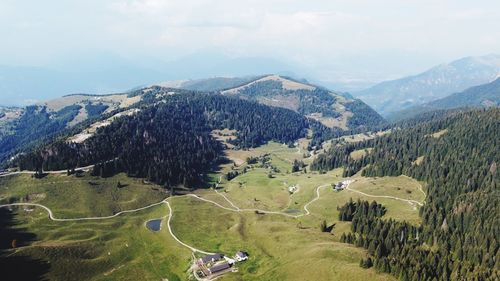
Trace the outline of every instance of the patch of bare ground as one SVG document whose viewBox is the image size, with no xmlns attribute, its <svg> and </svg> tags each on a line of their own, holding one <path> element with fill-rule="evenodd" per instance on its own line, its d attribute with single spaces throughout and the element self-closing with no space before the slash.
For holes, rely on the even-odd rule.
<svg viewBox="0 0 500 281">
<path fill-rule="evenodd" d="M 350 157 L 354 159 L 354 160 L 358 160 L 367 155 L 374 149 L 372 148 L 365 148 L 367 149 L 362 149 L 353 151 L 350 153 Z"/>
<path fill-rule="evenodd" d="M 271 98 L 267 97 L 258 97 L 258 101 L 261 103 L 269 106 L 282 107 L 292 110 L 297 111 L 299 107 L 300 103 L 299 97 L 297 96 L 293 96 L 275 95 Z"/>
<path fill-rule="evenodd" d="M 109 126 L 108 125 L 112 122 L 118 118 L 124 116 L 130 116 L 135 114 L 141 110 L 137 109 L 130 109 L 118 113 L 112 116 L 105 120 L 100 121 L 93 123 L 90 127 L 79 133 L 67 139 L 68 142 L 82 143 L 93 135 L 99 127 Z"/>
<path fill-rule="evenodd" d="M 331 117 L 325 117 L 320 113 L 312 113 L 307 115 L 307 117 L 315 120 L 320 122 L 324 125 L 330 128 L 332 128 L 337 127 L 345 130 L 348 129 L 347 122 L 349 118 L 353 115 L 351 112 L 347 111 L 338 111 L 337 109 L 335 110 L 339 112 L 343 115 L 335 118 Z"/>
<path fill-rule="evenodd" d="M 283 89 L 288 90 L 298 90 L 302 89 L 307 90 L 312 90 L 316 89 L 316 87 L 302 83 L 294 81 L 281 77 L 277 75 L 269 75 L 251 82 L 242 86 L 231 89 L 224 91 L 220 92 L 223 94 L 227 94 L 229 95 L 233 94 L 237 94 L 239 91 L 256 83 L 272 80 L 281 82 L 282 84 Z"/>
<path fill-rule="evenodd" d="M 141 97 L 142 96 L 138 95 L 130 98 L 127 94 L 123 94 L 103 95 L 102 96 L 96 95 L 85 95 L 83 94 L 79 95 L 72 95 L 66 96 L 45 102 L 39 105 L 45 105 L 49 111 L 58 111 L 67 106 L 75 104 L 88 102 L 97 103 L 102 103 L 110 107 L 105 112 L 109 112 L 118 108 L 125 108 L 130 106 L 140 101 Z"/>
<path fill-rule="evenodd" d="M 353 143 L 367 140 L 372 139 L 379 136 L 382 136 L 391 132 L 390 128 L 389 130 L 375 132 L 371 132 L 356 134 L 352 135 L 344 136 L 334 139 L 334 140 L 339 142 L 339 145 L 342 145 L 344 143 Z"/>
<path fill-rule="evenodd" d="M 412 162 L 412 165 L 420 165 L 424 159 L 426 157 L 424 156 L 419 156 L 416 160 Z"/>
<path fill-rule="evenodd" d="M 11 108 L 5 107 L 7 108 L 0 107 L 0 122 L 5 121 L 11 120 L 20 117 L 23 112 L 24 111 L 20 108 Z"/>
<path fill-rule="evenodd" d="M 67 127 L 72 127 L 81 122 L 87 119 L 88 115 L 86 110 L 85 107 L 86 106 L 82 106 L 79 111 L 77 115 L 75 116 L 73 120 L 70 121 L 67 125 Z"/>
<path fill-rule="evenodd" d="M 211 134 L 215 139 L 220 141 L 229 149 L 235 148 L 233 147 L 235 146 L 227 141 L 232 140 L 236 138 L 237 137 L 236 135 L 237 131 L 235 130 L 230 130 L 226 128 L 226 129 L 221 130 L 219 129 L 212 130 Z"/>
<path fill-rule="evenodd" d="M 445 129 L 441 130 L 432 134 L 426 136 L 429 136 L 435 138 L 439 138 L 448 132 L 448 129 Z"/>
</svg>

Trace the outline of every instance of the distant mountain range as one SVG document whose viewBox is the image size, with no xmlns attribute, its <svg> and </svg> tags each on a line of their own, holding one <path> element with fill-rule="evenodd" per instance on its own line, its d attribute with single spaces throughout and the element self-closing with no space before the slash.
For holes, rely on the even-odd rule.
<svg viewBox="0 0 500 281">
<path fill-rule="evenodd" d="M 452 94 L 446 97 L 417 106 L 411 107 L 405 110 L 394 113 L 388 116 L 389 119 L 395 121 L 410 118 L 422 113 L 444 109 L 450 109 L 466 107 L 483 107 L 500 106 L 500 77 L 493 81 L 493 82 L 469 88 L 462 92 Z"/>
<path fill-rule="evenodd" d="M 354 93 L 352 94 L 364 101 L 384 116 L 388 116 L 392 113 L 403 110 L 445 97 L 450 94 L 460 92 L 470 87 L 488 83 L 499 77 L 500 73 L 500 55 L 492 55 L 476 57 L 469 57 L 457 60 L 447 64 L 442 64 L 420 74 L 399 79 L 380 83 L 368 89 Z"/>
<path fill-rule="evenodd" d="M 170 61 L 163 61 L 155 59 L 131 60 L 111 54 L 101 54 L 71 58 L 47 67 L 13 66 L 0 65 L 0 105 L 14 106 L 23 106 L 73 93 L 85 93 L 98 94 L 127 91 L 136 87 L 157 84 L 164 80 L 187 79 L 202 80 L 207 77 L 218 76 L 244 77 L 258 73 L 269 73 L 292 74 L 288 71 L 295 68 L 272 58 L 258 57 L 235 58 L 209 53 L 203 53 Z"/>
</svg>

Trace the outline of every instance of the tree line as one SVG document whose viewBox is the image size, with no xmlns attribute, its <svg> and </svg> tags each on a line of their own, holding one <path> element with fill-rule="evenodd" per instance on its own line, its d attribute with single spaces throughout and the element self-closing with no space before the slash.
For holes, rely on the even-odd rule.
<svg viewBox="0 0 500 281">
<path fill-rule="evenodd" d="M 499 180 L 497 168 L 500 158 L 499 142 L 500 136 L 500 109 L 494 108 L 489 110 L 461 111 L 443 115 L 440 119 L 430 120 L 412 127 L 397 129 L 390 134 L 376 139 L 348 145 L 342 148 L 334 147 L 324 156 L 319 158 L 313 163 L 312 168 L 322 170 L 344 166 L 344 173 L 351 174 L 358 172 L 363 168 L 362 176 L 397 176 L 403 174 L 426 182 L 428 187 L 426 203 L 419 211 L 423 224 L 416 226 L 406 223 L 366 216 L 352 223 L 351 243 L 367 248 L 373 259 L 373 264 L 377 270 L 390 273 L 404 280 L 498 280 L 500 272 L 500 201 Z M 359 149 L 373 147 L 370 153 L 358 160 L 352 159 L 347 155 L 355 148 Z M 423 156 L 422 161 L 416 160 Z"/>
<path fill-rule="evenodd" d="M 146 178 L 153 182 L 167 186 L 174 186 L 180 184 L 190 187 L 195 187 L 203 183 L 204 175 L 221 161 L 223 156 L 221 143 L 211 136 L 211 130 L 227 128 L 237 130 L 237 138 L 231 141 L 238 147 L 243 148 L 257 147 L 271 140 L 283 143 L 294 142 L 297 138 L 305 137 L 311 121 L 297 113 L 287 109 L 271 107 L 245 100 L 217 95 L 207 95 L 199 93 L 187 93 L 172 96 L 162 102 L 155 102 L 153 106 L 142 106 L 137 114 L 119 118 L 107 126 L 99 128 L 94 135 L 83 143 L 69 143 L 65 140 L 59 140 L 18 157 L 16 163 L 21 169 L 34 170 L 58 170 L 96 164 L 93 174 L 103 176 L 109 176 L 119 172 L 125 172 L 130 176 Z"/>
</svg>

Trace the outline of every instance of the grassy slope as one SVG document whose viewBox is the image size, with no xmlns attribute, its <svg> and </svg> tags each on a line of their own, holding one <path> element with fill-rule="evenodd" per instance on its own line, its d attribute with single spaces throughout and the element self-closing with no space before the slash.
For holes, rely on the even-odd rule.
<svg viewBox="0 0 500 281">
<path fill-rule="evenodd" d="M 26 211 L 21 207 L 15 208 L 17 228 L 29 230 L 37 235 L 37 241 L 30 246 L 19 249 L 14 254 L 27 255 L 50 262 L 51 269 L 47 276 L 51 280 L 158 280 L 163 277 L 172 280 L 184 280 L 191 253 L 175 242 L 165 227 L 158 233 L 153 233 L 144 227 L 145 221 L 154 218 L 163 217 L 169 213 L 165 205 L 161 205 L 138 213 L 122 215 L 116 218 L 96 221 L 64 222 L 54 222 L 49 219 L 46 211 L 40 208 Z M 34 179 L 27 175 L 18 175 L 0 179 L 0 198 L 16 198 L 16 201 L 25 201 L 25 195 L 31 195 L 31 201 L 45 205 L 53 210 L 54 216 L 67 218 L 112 215 L 118 211 L 142 207 L 162 200 L 166 194 L 155 190 L 157 186 L 143 184 L 141 180 L 129 178 L 122 174 L 111 178 L 103 179 L 86 176 L 82 178 L 63 175 L 50 175 L 40 180 Z M 124 187 L 117 189 L 118 180 Z M 89 180 L 99 185 L 89 185 Z"/>
<path fill-rule="evenodd" d="M 249 251 L 253 257 L 249 262 L 241 265 L 239 274 L 226 275 L 222 280 L 386 280 L 392 280 L 391 276 L 376 274 L 370 270 L 362 270 L 358 264 L 364 252 L 339 242 L 340 234 L 350 231 L 350 223 L 337 221 L 338 212 L 336 208 L 351 199 L 375 200 L 350 191 L 335 192 L 328 187 L 321 190 L 321 198 L 309 206 L 312 215 L 296 219 L 275 215 L 257 215 L 251 212 L 239 213 L 217 209 L 207 203 L 200 203 L 193 199 L 181 198 L 175 200 L 176 215 L 173 222 L 176 233 L 186 241 L 202 249 L 230 254 L 242 249 Z M 271 179 L 267 177 L 267 171 L 262 168 L 256 168 L 232 180 L 221 184 L 224 194 L 240 207 L 255 208 L 270 210 L 286 210 L 287 202 L 291 202 L 291 208 L 300 209 L 315 196 L 316 186 L 340 180 L 340 168 L 324 175 L 299 173 L 289 174 L 278 174 Z M 357 177 L 353 188 L 373 195 L 384 194 L 419 200 L 423 199 L 423 193 L 419 192 L 420 184 L 411 178 L 405 177 L 363 178 Z M 405 202 L 382 198 L 375 199 L 389 208 L 385 217 L 414 222 L 419 222 L 418 208 Z M 210 190 L 204 190 L 198 193 L 203 197 L 216 201 L 225 206 L 231 207 L 221 196 Z M 323 219 L 327 219 L 328 225 L 335 224 L 333 235 L 320 233 L 319 226 Z M 290 197 L 283 182 L 299 184 L 300 190 Z M 186 219 L 196 222 L 194 226 L 185 224 Z M 194 214 L 187 211 L 195 206 L 198 211 Z"/>
<path fill-rule="evenodd" d="M 249 261 L 238 265 L 239 274 L 226 274 L 221 280 L 389 280 L 393 280 L 390 276 L 376 273 L 372 270 L 364 270 L 359 267 L 359 260 L 365 255 L 363 251 L 346 244 L 338 243 L 336 236 L 319 232 L 318 228 L 300 229 L 297 220 L 275 215 L 259 215 L 252 213 L 239 213 L 216 209 L 210 203 L 203 203 L 191 198 L 176 198 L 173 205 L 175 209 L 173 226 L 178 236 L 183 237 L 184 241 L 206 250 L 221 252 L 228 254 L 233 254 L 238 250 L 244 249 L 250 253 L 251 257 Z M 190 211 L 193 207 L 197 207 L 197 212 Z M 194 222 L 189 224 L 185 221 Z"/>
<path fill-rule="evenodd" d="M 14 198 L 16 202 L 33 202 L 42 204 L 54 210 L 54 215 L 59 218 L 71 218 L 85 216 L 108 216 L 123 210 L 138 208 L 160 201 L 167 196 L 161 191 L 161 188 L 155 185 L 144 185 L 140 179 L 129 178 L 122 174 L 109 178 L 103 178 L 87 176 L 81 177 L 69 176 L 65 175 L 49 175 L 42 179 L 35 179 L 28 175 L 19 175 L 0 178 L 0 198 Z M 23 198 L 27 195 L 31 195 L 31 200 L 27 201 Z M 116 187 L 119 181 L 122 186 L 121 188 Z M 7 201 L 0 201 L 4 203 Z"/>
<path fill-rule="evenodd" d="M 238 250 L 247 250 L 252 255 L 249 261 L 238 265 L 240 272 L 225 275 L 222 280 L 394 280 L 391 276 L 360 268 L 359 261 L 365 254 L 363 250 L 339 242 L 340 234 L 350 231 L 350 223 L 337 221 L 337 207 L 352 198 L 372 199 L 350 191 L 334 192 L 330 187 L 321 190 L 321 198 L 309 206 L 312 215 L 296 219 L 275 215 L 258 215 L 252 212 L 242 213 L 230 212 L 192 198 L 181 197 L 171 199 L 174 215 L 172 223 L 174 232 L 185 242 L 201 249 L 232 254 Z M 159 280 L 164 277 L 173 280 L 186 280 L 190 259 L 190 251 L 176 243 L 169 235 L 165 226 L 158 234 L 147 230 L 143 225 L 148 219 L 166 216 L 168 209 L 162 205 L 138 213 L 123 215 L 109 220 L 85 222 L 53 222 L 48 219 L 46 212 L 38 208 L 31 212 L 17 208 L 18 227 L 27 229 L 37 234 L 39 240 L 31 246 L 19 249 L 19 254 L 24 254 L 50 261 L 51 267 L 48 277 L 52 280 Z M 25 175 L 0 179 L 0 198 L 12 197 L 22 198 L 27 194 L 45 194 L 45 198 L 39 197 L 36 202 L 46 205 L 53 210 L 56 217 L 76 217 L 94 215 L 110 215 L 118 210 L 135 208 L 160 201 L 165 194 L 152 190 L 157 186 L 144 184 L 139 180 L 127 178 L 121 175 L 106 179 L 88 177 L 78 178 L 61 175 L 50 175 L 40 181 Z M 252 151 L 247 155 L 259 155 L 264 152 L 271 153 L 271 162 L 283 171 L 271 179 L 267 177 L 267 169 L 255 168 L 229 182 L 222 182 L 222 188 L 227 190 L 226 195 L 240 207 L 255 207 L 271 210 L 296 209 L 302 211 L 304 204 L 314 198 L 316 186 L 333 183 L 341 179 L 339 169 L 323 175 L 307 173 L 286 173 L 286 169 L 291 169 L 291 160 L 303 157 L 295 148 L 290 149 L 278 144 L 272 143 Z M 358 177 L 352 187 L 367 193 L 409 196 L 420 201 L 417 181 L 404 177 L 371 179 Z M 418 210 L 404 202 L 387 199 L 376 200 L 388 207 L 387 217 L 418 222 Z M 211 190 L 199 190 L 198 194 L 229 207 L 228 202 Z M 335 224 L 333 235 L 319 232 L 319 225 L 324 218 L 330 224 Z M 289 184 L 298 184 L 301 189 L 291 197 L 286 188 Z M 129 186 L 118 189 L 116 185 L 118 181 Z M 89 181 L 97 182 L 99 186 L 90 186 Z M 412 194 L 406 193 L 406 189 L 412 190 Z M 241 189 L 239 182 L 245 182 Z"/>
<path fill-rule="evenodd" d="M 50 262 L 50 270 L 46 277 L 51 280 L 159 280 L 164 277 L 173 280 L 181 280 L 185 279 L 187 267 L 190 259 L 190 252 L 175 242 L 168 233 L 166 228 L 155 234 L 144 227 L 145 220 L 164 216 L 168 211 L 166 206 L 162 205 L 138 213 L 124 215 L 117 218 L 102 221 L 68 222 L 54 222 L 49 220 L 45 211 L 37 207 L 34 212 L 28 212 L 18 209 L 17 222 L 19 228 L 26 228 L 36 233 L 38 241 L 29 246 L 18 249 L 14 254 L 21 255 L 27 255 Z"/>
<path fill-rule="evenodd" d="M 356 181 L 350 185 L 350 188 L 372 195 L 394 196 L 399 198 L 424 202 L 425 198 L 423 187 L 423 183 L 417 181 L 411 178 L 405 176 L 393 177 L 388 177 L 370 178 L 355 176 Z M 372 201 L 374 200 L 386 206 L 388 210 L 385 216 L 388 217 L 400 220 L 404 220 L 413 223 L 420 223 L 421 219 L 418 215 L 418 210 L 419 206 L 415 204 L 411 204 L 407 202 L 390 199 L 380 198 L 373 198 L 361 196 L 365 200 Z M 348 193 L 353 194 L 349 191 L 341 191 Z M 353 199 L 358 197 L 356 196 L 352 196 Z"/>
</svg>

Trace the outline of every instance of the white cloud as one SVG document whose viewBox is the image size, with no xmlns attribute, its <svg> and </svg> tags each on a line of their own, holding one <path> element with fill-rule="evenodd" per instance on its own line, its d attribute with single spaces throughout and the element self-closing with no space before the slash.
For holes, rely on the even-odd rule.
<svg viewBox="0 0 500 281">
<path fill-rule="evenodd" d="M 395 53 L 430 57 L 439 62 L 465 55 L 500 51 L 500 41 L 496 39 L 500 22 L 500 1 L 432 0 L 350 0 L 301 1 L 295 0 L 249 0 L 243 1 L 221 0 L 116 0 L 34 1 L 28 4 L 24 1 L 4 0 L 0 4 L 0 35 L 5 43 L 0 46 L 0 60 L 13 60 L 25 57 L 32 59 L 44 56 L 52 58 L 60 53 L 70 53 L 77 50 L 102 49 L 114 51 L 124 54 L 141 55 L 172 58 L 208 49 L 239 56 L 261 56 L 274 57 L 314 69 L 319 73 L 337 73 L 340 67 L 349 68 L 348 58 L 361 57 L 369 58 L 375 63 L 386 62 L 403 67 L 411 60 L 403 61 L 390 58 Z M 31 46 L 35 43 L 37 48 L 36 52 L 19 46 Z M 378 68 L 373 70 L 382 72 L 397 68 Z M 377 61 L 372 54 L 381 54 Z M 361 70 L 367 65 L 356 65 Z"/>
</svg>

